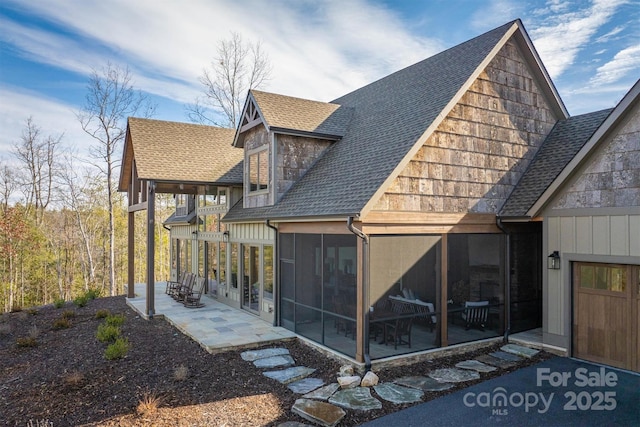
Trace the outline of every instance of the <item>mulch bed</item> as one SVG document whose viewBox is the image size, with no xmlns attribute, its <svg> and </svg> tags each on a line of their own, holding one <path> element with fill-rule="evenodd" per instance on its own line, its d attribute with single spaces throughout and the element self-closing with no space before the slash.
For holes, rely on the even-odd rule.
<svg viewBox="0 0 640 427">
<path fill-rule="evenodd" d="M 79 308 L 70 303 L 61 308 L 46 306 L 0 316 L 0 412 L 4 426 L 24 426 L 29 422 L 47 421 L 55 426 L 199 426 L 204 425 L 223 426 L 256 425 L 275 426 L 286 421 L 306 422 L 290 411 L 297 397 L 285 386 L 262 375 L 260 369 L 241 359 L 240 350 L 211 355 L 164 320 L 145 321 L 127 306 L 123 296 L 93 299 L 84 307 Z M 98 325 L 104 321 L 95 315 L 98 310 L 108 310 L 112 314 L 123 314 L 126 319 L 120 331 L 129 341 L 130 347 L 124 359 L 106 360 L 104 356 L 106 345 L 95 338 Z M 327 383 L 334 382 L 340 363 L 296 340 L 280 344 L 289 349 L 297 365 L 317 368 L 313 377 L 321 378 Z M 433 369 L 452 366 L 459 361 L 496 350 L 500 344 L 475 351 L 378 371 L 379 379 L 386 382 L 405 375 L 423 375 Z M 384 401 L 382 409 L 368 412 L 348 411 L 340 425 L 353 426 L 405 408 L 412 405 L 397 405 Z M 460 384 L 446 392 L 424 394 L 426 401 L 508 372 L 501 370 L 481 375 L 481 380 Z M 66 311 L 74 311 L 69 328 L 55 328 L 54 323 Z M 552 356 L 542 351 L 538 356 L 520 363 L 515 369 L 535 363 Z M 37 335 L 35 347 L 24 347 L 17 344 L 18 339 L 30 336 Z"/>
</svg>

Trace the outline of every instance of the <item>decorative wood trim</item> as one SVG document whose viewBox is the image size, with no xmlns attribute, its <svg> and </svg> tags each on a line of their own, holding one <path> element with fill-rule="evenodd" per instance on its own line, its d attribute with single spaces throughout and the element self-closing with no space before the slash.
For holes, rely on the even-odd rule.
<svg viewBox="0 0 640 427">
<path fill-rule="evenodd" d="M 377 224 L 373 225 L 365 225 L 361 228 L 365 234 L 370 235 L 395 234 L 449 234 L 472 233 L 503 233 L 495 224 L 491 225 L 474 224 L 466 225 L 424 225 L 420 226 L 404 225 L 390 225 Z"/>
<path fill-rule="evenodd" d="M 393 211 L 372 211 L 361 221 L 366 225 L 374 224 L 399 225 L 469 225 L 473 224 L 486 225 L 495 225 L 496 221 L 496 214 L 452 213 L 431 213 L 425 212 Z"/>
<path fill-rule="evenodd" d="M 278 223 L 279 233 L 314 233 L 321 234 L 319 233 L 332 234 L 352 234 L 348 229 L 345 221 L 343 222 L 317 222 L 295 223 Z M 361 224 L 359 223 L 354 223 L 354 226 L 360 228 Z"/>
<path fill-rule="evenodd" d="M 244 132 L 262 123 L 261 117 L 256 119 L 254 119 L 241 126 L 240 131 L 240 133 Z"/>
</svg>

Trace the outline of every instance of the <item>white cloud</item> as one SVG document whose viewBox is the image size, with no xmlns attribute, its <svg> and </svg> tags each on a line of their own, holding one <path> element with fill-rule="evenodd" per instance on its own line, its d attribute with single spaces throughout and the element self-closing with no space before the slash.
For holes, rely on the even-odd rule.
<svg viewBox="0 0 640 427">
<path fill-rule="evenodd" d="M 599 37 L 595 40 L 595 43 L 604 43 L 608 42 L 611 38 L 621 33 L 625 30 L 625 26 L 616 26 L 614 29 L 607 33 Z"/>
<path fill-rule="evenodd" d="M 587 46 L 600 27 L 608 22 L 615 12 L 616 8 L 626 2 L 626 0 L 595 0 L 590 6 L 576 11 L 550 15 L 534 29 L 530 33 L 536 47 L 550 75 L 554 78 L 560 75 L 573 64 L 580 50 Z M 566 10 L 561 2 L 555 2 L 552 6 L 559 10 Z"/>
<path fill-rule="evenodd" d="M 617 82 L 626 76 L 633 72 L 637 73 L 640 68 L 640 44 L 622 50 L 616 54 L 612 60 L 599 67 L 595 76 L 591 78 L 589 83 L 594 86 L 605 85 Z M 635 76 L 637 79 L 638 75 Z"/>
<path fill-rule="evenodd" d="M 0 86 L 0 131 L 0 158 L 10 159 L 14 145 L 20 141 L 27 117 L 32 117 L 35 124 L 41 128 L 43 135 L 56 137 L 63 134 L 62 143 L 68 147 L 75 147 L 84 152 L 92 140 L 83 132 L 75 115 L 76 108 L 70 105 L 62 104 L 54 100 L 43 98 L 42 94 L 23 91 L 12 87 Z"/>
<path fill-rule="evenodd" d="M 471 18 L 471 26 L 478 31 L 485 31 L 490 29 L 496 27 L 523 16 L 524 8 L 524 3 L 519 1 L 509 0 L 491 0 L 486 4 L 482 4 L 473 14 Z"/>
</svg>

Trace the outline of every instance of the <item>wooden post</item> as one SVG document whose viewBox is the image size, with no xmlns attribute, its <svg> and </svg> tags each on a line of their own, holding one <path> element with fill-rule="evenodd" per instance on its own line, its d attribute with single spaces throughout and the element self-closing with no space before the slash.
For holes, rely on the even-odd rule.
<svg viewBox="0 0 640 427">
<path fill-rule="evenodd" d="M 135 212 L 131 211 L 128 214 L 128 274 L 127 297 L 130 298 L 134 298 L 135 296 L 134 288 L 135 284 Z"/>
<path fill-rule="evenodd" d="M 448 234 L 442 234 L 441 255 L 441 272 L 440 295 L 440 310 L 441 314 L 440 325 L 440 332 L 441 336 L 440 345 L 442 347 L 448 346 L 448 267 Z"/>
<path fill-rule="evenodd" d="M 155 282 L 154 272 L 155 264 L 155 240 L 154 236 L 155 226 L 155 181 L 149 181 L 147 187 L 147 223 L 147 276 L 146 309 L 149 319 L 151 319 L 155 313 L 155 300 L 154 302 Z"/>
</svg>

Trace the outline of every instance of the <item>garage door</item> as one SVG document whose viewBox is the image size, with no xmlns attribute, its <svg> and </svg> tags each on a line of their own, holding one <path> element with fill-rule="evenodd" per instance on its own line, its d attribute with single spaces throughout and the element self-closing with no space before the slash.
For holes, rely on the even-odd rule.
<svg viewBox="0 0 640 427">
<path fill-rule="evenodd" d="M 640 371 L 640 338 L 638 337 L 640 320 L 640 266 L 575 262 L 573 267 L 574 310 L 573 317 L 573 356 L 579 358 L 635 371 Z"/>
</svg>

